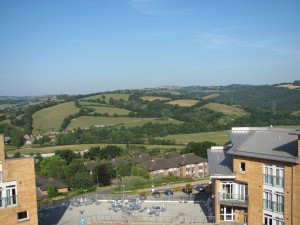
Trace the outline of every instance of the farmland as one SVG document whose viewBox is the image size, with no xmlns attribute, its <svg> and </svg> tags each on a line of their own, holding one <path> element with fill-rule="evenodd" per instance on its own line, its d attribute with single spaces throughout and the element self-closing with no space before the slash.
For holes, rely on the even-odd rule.
<svg viewBox="0 0 300 225">
<path fill-rule="evenodd" d="M 216 103 L 210 103 L 204 106 L 209 109 L 214 111 L 221 112 L 226 115 L 228 116 L 241 117 L 247 115 L 247 113 L 242 109 L 235 106 L 229 106 L 224 104 Z"/>
<path fill-rule="evenodd" d="M 137 118 L 141 120 L 137 121 L 132 121 L 125 124 L 119 125 L 120 126 L 124 126 L 126 128 L 138 126 L 142 126 L 147 123 L 151 122 L 152 123 L 165 124 L 169 123 L 176 124 L 182 124 L 183 122 L 181 121 L 169 118 L 168 119 L 152 118 L 142 118 L 144 119 Z"/>
<path fill-rule="evenodd" d="M 81 99 L 84 100 L 91 100 L 102 99 L 102 96 L 104 95 L 105 97 L 106 102 L 108 103 L 109 98 L 114 98 L 112 99 L 118 100 L 123 99 L 124 101 L 128 101 L 129 95 L 130 94 L 118 94 L 112 93 L 114 94 L 107 93 L 109 94 L 103 94 L 97 95 L 92 96 Z"/>
<path fill-rule="evenodd" d="M 156 138 L 159 139 L 164 139 L 175 140 L 176 144 L 183 145 L 185 145 L 189 143 L 190 142 L 198 142 L 209 141 L 214 142 L 218 145 L 222 145 L 223 146 L 228 140 L 229 142 L 229 138 L 226 131 L 218 131 L 214 132 L 206 132 L 187 134 L 182 134 L 172 135 L 168 135 L 162 138 Z"/>
<path fill-rule="evenodd" d="M 88 108 L 92 108 L 96 110 L 92 113 L 99 113 L 103 114 L 107 113 L 109 115 L 129 115 L 127 114 L 131 111 L 125 109 L 113 107 L 108 107 L 102 106 L 100 107 L 96 106 L 92 107 L 94 106 Z"/>
<path fill-rule="evenodd" d="M 149 101 L 160 100 L 170 100 L 170 98 L 161 97 L 151 96 L 144 96 L 142 97 L 141 98 L 141 99 Z"/>
<path fill-rule="evenodd" d="M 19 152 L 23 154 L 29 154 L 33 153 L 34 154 L 39 153 L 43 154 L 44 153 L 53 153 L 57 150 L 63 150 L 82 151 L 88 149 L 91 147 L 97 147 L 95 146 L 105 147 L 110 144 L 80 144 L 76 145 L 66 145 L 60 146 L 40 147 L 33 147 L 35 148 L 29 147 L 25 147 L 12 150 L 10 150 L 7 152 L 9 155 L 13 155 L 17 152 Z M 180 150 L 184 148 L 186 146 L 176 145 L 135 145 L 138 146 L 145 146 L 147 150 L 150 150 L 154 148 L 159 148 L 163 151 L 169 150 L 172 149 Z M 126 144 L 112 144 L 122 148 L 126 148 Z"/>
<path fill-rule="evenodd" d="M 176 105 L 178 105 L 184 107 L 190 107 L 198 103 L 199 101 L 197 100 L 185 99 L 182 99 L 178 100 L 167 102 L 167 104 Z"/>
<path fill-rule="evenodd" d="M 46 108 L 41 110 L 33 114 L 33 123 L 34 133 L 38 133 L 42 132 L 42 133 L 51 131 L 55 131 L 59 130 L 60 127 L 64 118 L 79 111 L 79 109 L 75 107 L 74 102 L 69 102 Z"/>
</svg>

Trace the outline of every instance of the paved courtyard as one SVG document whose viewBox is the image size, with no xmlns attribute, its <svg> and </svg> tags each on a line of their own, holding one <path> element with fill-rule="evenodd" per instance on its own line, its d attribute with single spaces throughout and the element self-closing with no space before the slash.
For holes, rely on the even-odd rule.
<svg viewBox="0 0 300 225">
<path fill-rule="evenodd" d="M 206 216 L 209 214 L 207 201 L 161 201 L 163 200 L 156 201 L 152 200 L 140 201 L 138 200 L 133 202 L 125 200 L 113 201 L 100 200 L 89 202 L 85 199 L 78 200 L 74 200 L 68 203 L 45 209 L 39 211 L 39 225 L 52 225 L 56 224 L 61 225 L 65 224 L 72 225 L 81 224 L 82 217 L 87 224 L 120 222 L 126 224 L 130 223 L 130 224 L 139 222 L 148 223 L 157 223 L 191 224 L 209 222 L 210 218 Z"/>
</svg>

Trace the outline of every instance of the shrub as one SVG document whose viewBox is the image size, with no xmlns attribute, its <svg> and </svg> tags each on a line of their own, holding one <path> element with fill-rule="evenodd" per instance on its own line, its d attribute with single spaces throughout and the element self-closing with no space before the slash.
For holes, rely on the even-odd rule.
<svg viewBox="0 0 300 225">
<path fill-rule="evenodd" d="M 127 176 L 122 179 L 123 183 L 123 184 L 126 188 L 127 189 L 137 189 L 139 187 L 148 183 L 148 180 L 141 177 L 135 176 Z"/>
</svg>

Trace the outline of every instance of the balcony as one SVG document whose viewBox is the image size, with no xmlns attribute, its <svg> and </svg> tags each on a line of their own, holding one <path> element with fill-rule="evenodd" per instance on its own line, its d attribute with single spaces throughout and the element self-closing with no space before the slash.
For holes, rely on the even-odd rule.
<svg viewBox="0 0 300 225">
<path fill-rule="evenodd" d="M 283 189 L 284 185 L 284 178 L 282 177 L 274 176 L 265 174 L 263 175 L 264 177 L 264 184 L 267 185 L 273 186 L 276 187 L 282 187 Z"/>
<path fill-rule="evenodd" d="M 218 203 L 224 205 L 237 206 L 244 207 L 248 207 L 248 201 L 249 196 L 247 195 L 234 194 L 226 193 L 219 193 L 218 196 Z"/>
<path fill-rule="evenodd" d="M 17 196 L 9 196 L 11 197 L 0 198 L 0 208 L 8 208 L 6 207 L 17 205 Z"/>
<path fill-rule="evenodd" d="M 267 200 L 263 200 L 263 202 L 264 210 L 268 210 L 276 213 L 284 213 L 284 204 L 282 203 L 278 203 L 274 201 Z"/>
</svg>

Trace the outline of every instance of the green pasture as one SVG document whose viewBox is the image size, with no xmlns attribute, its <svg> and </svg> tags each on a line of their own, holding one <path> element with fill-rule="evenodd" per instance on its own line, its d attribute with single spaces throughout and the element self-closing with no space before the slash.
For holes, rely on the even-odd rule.
<svg viewBox="0 0 300 225">
<path fill-rule="evenodd" d="M 226 142 L 230 140 L 228 136 L 226 131 L 216 131 L 212 132 L 206 132 L 187 134 L 168 135 L 164 137 L 155 138 L 158 139 L 164 139 L 175 140 L 176 144 L 183 145 L 185 145 L 189 143 L 190 142 L 198 142 L 209 141 L 214 142 L 218 145 L 223 146 Z"/>
<path fill-rule="evenodd" d="M 10 119 L 8 119 L 1 121 L 0 124 L 11 124 L 11 123 Z"/>
<path fill-rule="evenodd" d="M 220 96 L 220 94 L 214 93 L 215 94 L 211 94 L 202 98 L 203 99 L 205 100 L 213 98 Z"/>
<path fill-rule="evenodd" d="M 224 104 L 216 103 L 210 103 L 203 106 L 211 110 L 223 113 L 224 114 L 227 116 L 241 117 L 247 115 L 247 112 L 246 112 L 242 109 L 238 107 L 234 106 L 229 106 Z"/>
<path fill-rule="evenodd" d="M 150 96 L 142 96 L 141 99 L 150 101 L 159 100 L 163 100 L 161 101 L 166 100 L 172 100 L 169 98 L 164 97 Z"/>
<path fill-rule="evenodd" d="M 114 98 L 112 99 L 117 100 L 124 99 L 122 100 L 127 101 L 129 97 L 129 94 L 118 94 L 114 93 L 110 94 L 110 93 L 108 94 L 104 94 L 96 95 L 84 98 L 81 99 L 84 100 L 92 100 L 101 99 L 102 101 L 102 95 L 106 96 L 105 97 L 105 101 L 108 102 L 109 100 L 109 98 Z"/>
<path fill-rule="evenodd" d="M 0 104 L 0 110 L 4 110 L 5 109 L 14 107 L 18 105 L 19 104 Z"/>
<path fill-rule="evenodd" d="M 291 114 L 294 116 L 300 116 L 300 110 L 296 111 L 295 111 Z"/>
<path fill-rule="evenodd" d="M 25 147 L 7 151 L 8 155 L 13 155 L 17 152 L 19 152 L 24 155 L 33 153 L 34 154 L 39 153 L 43 154 L 44 153 L 53 153 L 57 150 L 63 150 L 82 151 L 88 149 L 91 147 L 97 147 L 95 146 L 105 147 L 108 145 L 114 145 L 118 146 L 122 148 L 126 148 L 126 144 L 81 144 L 77 145 L 66 145 L 60 146 L 40 147 L 34 147 L 36 148 L 29 147 Z M 147 150 L 150 150 L 154 148 L 160 148 L 162 152 L 170 150 L 170 149 L 175 150 L 180 150 L 184 148 L 186 146 L 176 145 L 135 145 L 138 146 L 145 146 Z"/>
<path fill-rule="evenodd" d="M 113 107 L 97 106 L 89 106 L 86 108 L 92 108 L 96 110 L 92 113 L 99 113 L 103 114 L 107 113 L 109 115 L 115 115 L 113 114 L 120 115 L 129 115 L 127 114 L 131 111 L 125 109 Z"/>
<path fill-rule="evenodd" d="M 129 122 L 125 124 L 119 125 L 120 126 L 124 126 L 126 128 L 140 126 L 146 125 L 144 124 L 148 123 L 152 123 L 165 124 L 170 123 L 177 124 L 181 124 L 184 122 L 177 120 L 175 120 L 170 118 L 166 119 L 156 118 L 137 118 L 140 119 L 140 120 Z"/>
<path fill-rule="evenodd" d="M 74 104 L 74 102 L 66 102 L 68 103 L 64 103 L 47 108 L 41 110 L 33 114 L 33 126 L 34 130 L 33 133 L 42 133 L 52 131 L 58 131 L 62 123 L 64 118 L 70 115 L 77 113 L 79 110 Z"/>
<path fill-rule="evenodd" d="M 86 106 L 105 106 L 106 104 L 99 103 L 93 102 L 88 102 L 83 100 L 79 102 L 81 106 L 85 107 Z"/>
</svg>

